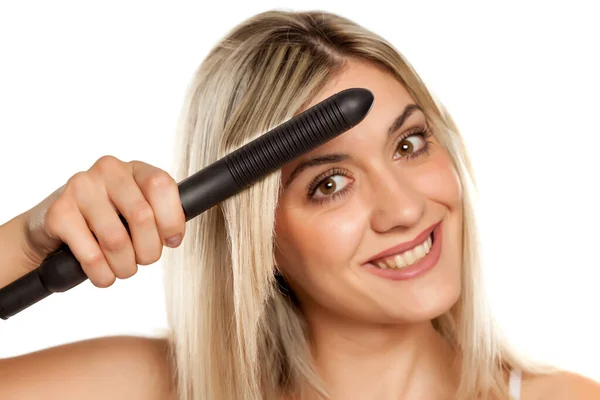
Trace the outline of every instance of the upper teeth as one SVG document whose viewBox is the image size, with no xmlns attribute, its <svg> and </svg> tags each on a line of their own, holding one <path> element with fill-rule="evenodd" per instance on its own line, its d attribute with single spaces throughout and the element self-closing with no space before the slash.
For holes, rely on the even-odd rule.
<svg viewBox="0 0 600 400">
<path fill-rule="evenodd" d="M 411 249 L 399 254 L 374 261 L 377 266 L 381 268 L 404 268 L 417 262 L 428 254 L 431 248 L 432 242 L 432 238 L 430 234 L 427 239 L 423 243 L 418 245 Z"/>
</svg>

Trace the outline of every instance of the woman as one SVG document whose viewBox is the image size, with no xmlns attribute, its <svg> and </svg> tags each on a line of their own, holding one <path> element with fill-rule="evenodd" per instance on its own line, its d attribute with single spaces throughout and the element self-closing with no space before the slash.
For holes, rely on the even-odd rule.
<svg viewBox="0 0 600 400">
<path fill-rule="evenodd" d="M 151 264 L 161 257 L 163 245 L 180 248 L 166 253 L 166 284 L 170 334 L 162 340 L 135 338 L 105 338 L 72 344 L 0 362 L 0 397 L 12 398 L 33 391 L 56 394 L 57 398 L 286 399 L 578 399 L 600 397 L 600 386 L 582 377 L 537 366 L 520 358 L 500 339 L 486 308 L 480 282 L 473 203 L 473 181 L 468 158 L 455 124 L 397 50 L 382 38 L 344 18 L 324 12 L 271 12 L 262 13 L 237 26 L 212 50 L 195 75 L 184 109 L 177 148 L 182 157 L 173 177 L 147 164 L 104 157 L 87 171 L 76 175 L 44 202 L 1 227 L 5 266 L 16 261 L 32 269 L 62 241 L 68 243 L 96 287 L 110 286 L 116 279 L 134 276 L 138 265 Z M 367 87 L 376 97 L 370 114 L 352 130 L 294 161 L 247 190 L 185 224 L 175 183 L 325 98 L 348 87 Z M 74 388 L 65 395 L 62 379 L 81 370 Z M 25 272 L 5 269 L 1 278 L 2 286 Z M 131 242 L 119 221 L 115 208 L 127 218 L 132 232 Z"/>
</svg>

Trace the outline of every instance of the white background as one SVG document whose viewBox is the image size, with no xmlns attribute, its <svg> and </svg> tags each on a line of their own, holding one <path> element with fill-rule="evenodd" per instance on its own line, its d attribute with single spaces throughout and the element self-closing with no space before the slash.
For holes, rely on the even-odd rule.
<svg viewBox="0 0 600 400">
<path fill-rule="evenodd" d="M 588 2 L 499 2 L 495 5 L 481 2 L 411 1 L 381 2 L 301 1 L 257 1 L 244 3 L 191 1 L 1 2 L 0 10 L 0 224 L 37 203 L 78 171 L 87 169 L 99 157 L 109 153 L 124 160 L 139 159 L 169 170 L 174 131 L 185 88 L 195 68 L 214 44 L 236 24 L 258 12 L 274 8 L 301 10 L 314 8 L 343 14 L 390 40 L 408 58 L 436 96 L 446 104 L 465 137 L 474 162 L 481 191 L 486 267 L 494 310 L 508 337 L 525 353 L 600 381 L 600 329 L 598 323 L 600 299 L 600 259 L 597 255 L 600 195 L 597 175 L 600 170 L 598 109 L 600 105 L 599 14 Z M 118 334 L 154 335 L 166 327 L 160 262 L 140 269 L 136 277 L 118 282 L 108 289 L 97 289 L 88 281 L 63 294 L 56 294 L 4 322 L 0 320 L 0 357 L 7 357 L 81 339 Z"/>
</svg>

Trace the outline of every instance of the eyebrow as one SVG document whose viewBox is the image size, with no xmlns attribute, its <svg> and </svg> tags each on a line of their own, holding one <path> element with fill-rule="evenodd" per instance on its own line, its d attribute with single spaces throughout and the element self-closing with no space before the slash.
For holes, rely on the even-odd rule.
<svg viewBox="0 0 600 400">
<path fill-rule="evenodd" d="M 339 153 L 334 153 L 326 155 L 315 157 L 298 164 L 289 176 L 284 185 L 284 188 L 288 186 L 301 172 L 308 168 L 325 164 L 341 162 L 350 158 L 349 154 Z M 393 122 L 389 127 L 387 131 L 387 135 L 388 137 L 401 128 L 406 121 L 414 111 L 419 110 L 423 112 L 422 108 L 416 104 L 411 103 L 406 106 L 402 112 Z"/>
</svg>

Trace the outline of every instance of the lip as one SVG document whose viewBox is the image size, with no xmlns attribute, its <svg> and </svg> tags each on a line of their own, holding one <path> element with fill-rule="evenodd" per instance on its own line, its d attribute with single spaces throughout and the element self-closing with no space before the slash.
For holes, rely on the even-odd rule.
<svg viewBox="0 0 600 400">
<path fill-rule="evenodd" d="M 427 228 L 421 233 L 411 241 L 405 242 L 388 249 L 372 257 L 365 262 L 365 264 L 370 263 L 378 259 L 394 255 L 400 254 L 424 242 L 437 226 L 441 224 L 441 222 L 437 222 Z"/>
<path fill-rule="evenodd" d="M 379 277 L 396 281 L 401 281 L 408 280 L 419 277 L 436 266 L 440 258 L 442 250 L 443 235 L 442 228 L 442 223 L 435 224 L 433 232 L 434 240 L 431 249 L 427 255 L 415 263 L 409 266 L 401 268 L 388 268 L 386 269 L 380 268 L 372 263 L 368 263 L 364 265 L 365 270 Z"/>
</svg>

